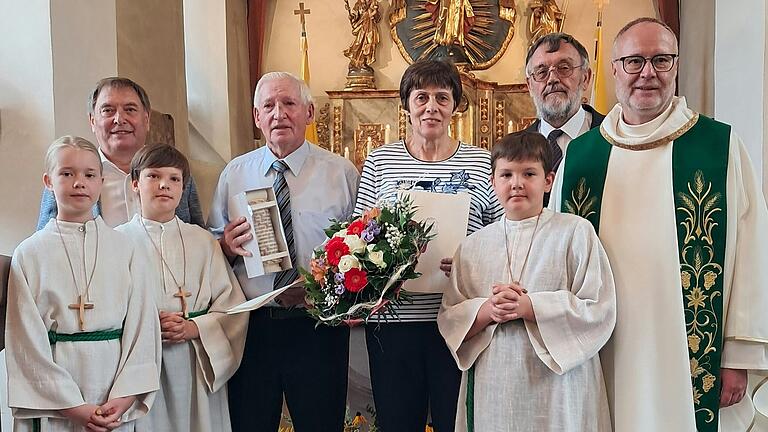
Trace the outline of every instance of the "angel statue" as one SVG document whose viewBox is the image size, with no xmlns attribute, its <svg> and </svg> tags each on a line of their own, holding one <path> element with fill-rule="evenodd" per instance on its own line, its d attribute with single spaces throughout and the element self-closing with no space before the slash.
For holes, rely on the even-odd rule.
<svg viewBox="0 0 768 432">
<path fill-rule="evenodd" d="M 534 0 L 529 4 L 532 11 L 529 23 L 529 30 L 531 34 L 530 44 L 533 44 L 541 37 L 547 34 L 561 31 L 565 15 L 558 6 L 555 0 Z"/>
<path fill-rule="evenodd" d="M 374 89 L 374 75 L 371 66 L 375 61 L 375 50 L 380 41 L 378 25 L 381 18 L 377 0 L 357 0 L 352 8 L 349 4 L 349 0 L 345 0 L 345 5 L 352 28 L 352 32 L 354 39 L 352 43 L 343 53 L 350 61 L 348 70 L 346 90 Z"/>
<path fill-rule="evenodd" d="M 380 39 L 378 24 L 381 18 L 379 11 L 379 6 L 377 0 L 357 0 L 353 8 L 350 8 L 348 0 L 345 0 L 345 5 L 352 28 L 352 33 L 354 37 L 353 43 L 344 51 L 344 55 L 350 59 L 350 66 L 359 69 L 366 67 L 370 67 L 375 61 L 375 51 Z"/>
</svg>

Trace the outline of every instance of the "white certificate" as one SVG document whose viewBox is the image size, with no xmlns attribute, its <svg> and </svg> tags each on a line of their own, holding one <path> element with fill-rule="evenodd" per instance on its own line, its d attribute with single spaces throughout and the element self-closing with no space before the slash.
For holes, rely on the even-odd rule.
<svg viewBox="0 0 768 432">
<path fill-rule="evenodd" d="M 421 293 L 443 293 L 450 283 L 450 279 L 440 270 L 440 261 L 444 258 L 452 258 L 461 241 L 466 237 L 468 223 L 470 203 L 470 194 L 462 192 L 455 194 L 432 193 L 425 191 L 400 191 L 400 195 L 409 195 L 416 210 L 414 219 L 418 221 L 429 219 L 434 221 L 437 235 L 429 243 L 425 252 L 420 255 L 415 271 L 422 273 L 419 278 L 405 282 L 403 287 L 406 291 Z"/>
<path fill-rule="evenodd" d="M 281 288 L 269 292 L 265 294 L 237 305 L 226 311 L 227 314 L 235 314 L 255 310 L 260 308 L 274 299 L 287 290 L 292 288 L 297 289 L 304 289 L 303 286 L 304 280 L 301 278 L 294 282 Z"/>
</svg>

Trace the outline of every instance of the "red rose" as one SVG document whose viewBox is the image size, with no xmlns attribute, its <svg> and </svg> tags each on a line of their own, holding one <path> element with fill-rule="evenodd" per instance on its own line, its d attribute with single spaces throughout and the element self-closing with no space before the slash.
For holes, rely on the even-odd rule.
<svg viewBox="0 0 768 432">
<path fill-rule="evenodd" d="M 350 235 L 357 235 L 359 236 L 365 228 L 365 224 L 362 220 L 358 219 L 350 224 L 347 228 L 347 234 Z"/>
<path fill-rule="evenodd" d="M 344 243 L 344 239 L 340 237 L 334 237 L 328 241 L 325 246 L 325 250 L 327 255 L 327 262 L 332 265 L 338 265 L 340 258 L 345 255 L 349 254 L 349 247 Z"/>
<path fill-rule="evenodd" d="M 346 289 L 351 292 L 356 293 L 360 291 L 364 288 L 367 283 L 367 273 L 361 269 L 352 268 L 344 274 L 344 285 Z"/>
</svg>

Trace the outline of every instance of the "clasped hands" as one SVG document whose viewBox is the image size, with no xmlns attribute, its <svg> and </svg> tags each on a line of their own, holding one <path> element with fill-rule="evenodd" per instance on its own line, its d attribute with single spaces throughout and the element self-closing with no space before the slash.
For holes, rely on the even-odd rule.
<svg viewBox="0 0 768 432">
<path fill-rule="evenodd" d="M 182 343 L 189 340 L 195 339 L 199 337 L 199 329 L 193 320 L 185 319 L 181 312 L 170 312 L 160 311 L 159 316 L 161 331 L 161 337 L 163 342 L 172 343 Z"/>
<path fill-rule="evenodd" d="M 85 404 L 71 408 L 59 411 L 75 424 L 82 426 L 88 431 L 101 432 L 105 432 L 113 430 L 122 425 L 120 419 L 136 399 L 135 395 L 113 399 L 100 406 L 92 404 Z"/>
<path fill-rule="evenodd" d="M 520 285 L 515 283 L 507 284 L 495 283 L 492 288 L 492 295 L 483 305 L 487 310 L 490 319 L 494 322 L 499 324 L 514 320 L 521 318 L 528 321 L 535 321 L 535 316 L 530 298 L 527 293 L 527 290 Z"/>
</svg>

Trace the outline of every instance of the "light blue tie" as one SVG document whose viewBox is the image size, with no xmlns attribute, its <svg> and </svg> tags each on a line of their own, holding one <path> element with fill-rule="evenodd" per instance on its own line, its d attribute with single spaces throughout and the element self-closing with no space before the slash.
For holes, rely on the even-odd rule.
<svg viewBox="0 0 768 432">
<path fill-rule="evenodd" d="M 277 160 L 271 165 L 276 174 L 273 184 L 275 195 L 277 201 L 289 254 L 293 267 L 290 269 L 282 271 L 276 273 L 274 278 L 273 289 L 277 289 L 293 282 L 299 277 L 298 268 L 298 262 L 294 244 L 294 235 L 292 226 L 292 222 L 290 198 L 290 191 L 284 173 L 288 168 L 287 164 L 281 160 Z"/>
</svg>

